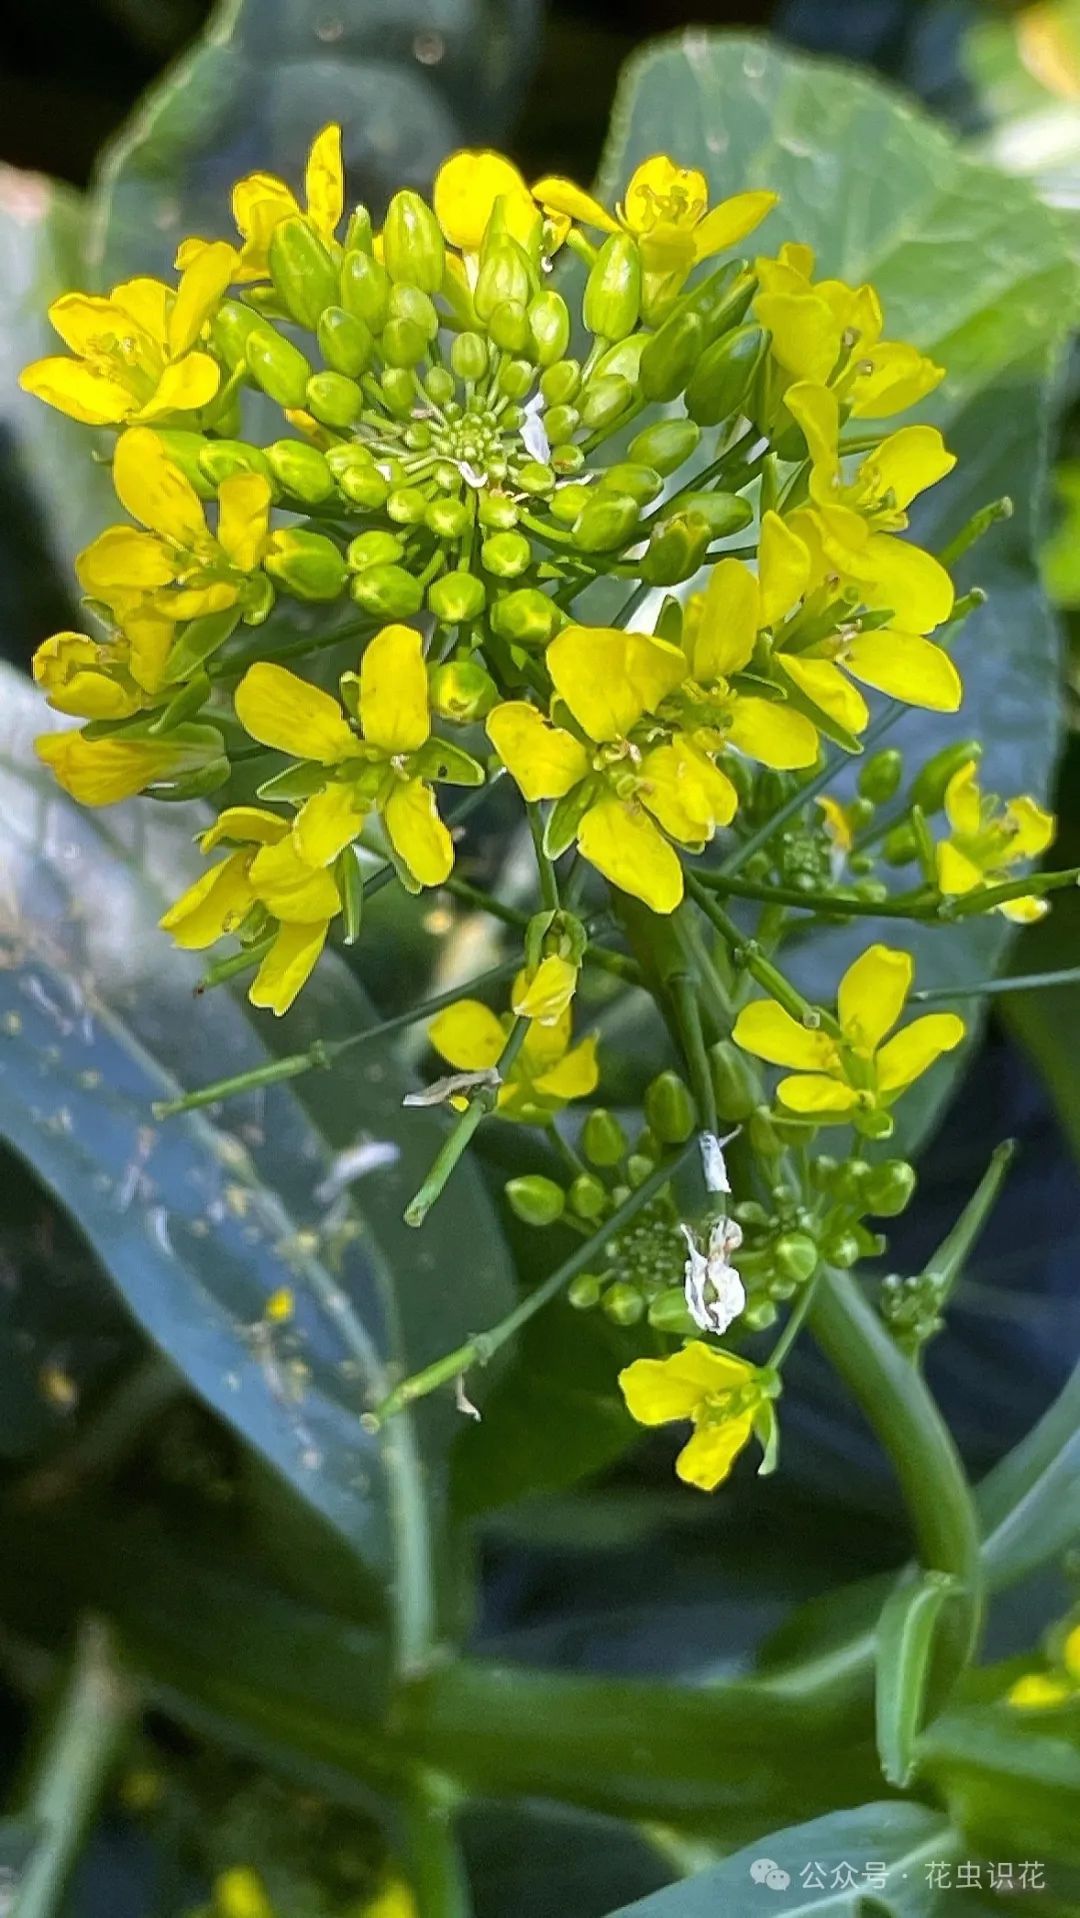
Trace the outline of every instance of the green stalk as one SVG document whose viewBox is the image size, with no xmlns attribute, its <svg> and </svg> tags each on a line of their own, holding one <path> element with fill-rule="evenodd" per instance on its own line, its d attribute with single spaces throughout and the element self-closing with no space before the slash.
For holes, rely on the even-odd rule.
<svg viewBox="0 0 1080 1918">
<path fill-rule="evenodd" d="M 427 1918 L 473 1918 L 473 1904 L 463 1860 L 454 1830 L 454 1808 L 458 1795 L 451 1783 L 437 1774 L 421 1774 L 405 1798 L 403 1811 L 412 1890 L 416 1895 L 417 1910 Z"/>
<path fill-rule="evenodd" d="M 499 1085 L 481 1086 L 471 1097 L 467 1106 L 438 1152 L 427 1176 L 405 1209 L 403 1216 L 408 1225 L 419 1228 L 441 1195 L 482 1120 L 495 1109 Z M 503 1076 L 521 1050 L 531 1022 L 518 1016 L 511 1029 L 497 1063 L 497 1071 Z"/>
</svg>

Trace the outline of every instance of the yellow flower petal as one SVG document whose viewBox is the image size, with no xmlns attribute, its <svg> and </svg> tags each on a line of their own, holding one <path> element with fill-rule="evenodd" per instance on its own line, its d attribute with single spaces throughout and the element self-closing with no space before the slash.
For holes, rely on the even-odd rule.
<svg viewBox="0 0 1080 1918">
<path fill-rule="evenodd" d="M 1000 902 L 994 909 L 1015 924 L 1032 924 L 1045 917 L 1049 910 L 1049 901 L 1042 897 L 1030 895 Z"/>
<path fill-rule="evenodd" d="M 1012 835 L 1009 851 L 1009 864 L 1019 859 L 1038 857 L 1053 841 L 1056 828 L 1056 816 L 1042 809 L 1032 797 L 1024 795 L 1010 800 L 1005 806 L 1004 821 Z"/>
<path fill-rule="evenodd" d="M 586 750 L 570 733 L 551 724 L 535 707 L 524 701 L 510 701 L 497 706 L 486 719 L 486 730 L 495 750 L 528 801 L 563 797 L 586 776 L 590 766 Z"/>
<path fill-rule="evenodd" d="M 290 836 L 260 848 L 250 866 L 251 887 L 256 896 L 274 916 L 288 924 L 313 924 L 317 921 L 328 922 L 340 911 L 340 901 L 332 878 L 328 872 L 310 866 L 300 857 Z"/>
<path fill-rule="evenodd" d="M 18 378 L 22 389 L 79 422 L 91 425 L 119 424 L 136 410 L 138 402 L 134 395 L 117 380 L 65 356 L 43 358 L 24 368 Z"/>
<path fill-rule="evenodd" d="M 789 387 L 784 395 L 786 405 L 803 432 L 814 470 L 811 490 L 815 497 L 822 491 L 826 502 L 839 482 L 839 409 L 835 394 L 823 385 L 812 381 L 804 381 Z"/>
<path fill-rule="evenodd" d="M 730 197 L 708 212 L 696 225 L 693 233 L 695 257 L 700 260 L 733 246 L 758 226 L 777 203 L 778 195 L 769 191 L 751 191 Z"/>
<path fill-rule="evenodd" d="M 708 185 L 705 175 L 699 169 L 682 167 L 668 155 L 657 152 L 638 164 L 627 186 L 622 211 L 626 226 L 635 234 L 647 233 L 661 220 L 672 223 L 681 218 L 688 225 L 696 225 L 704 215 L 708 201 Z"/>
<path fill-rule="evenodd" d="M 741 752 L 775 769 L 797 769 L 814 765 L 818 757 L 819 741 L 818 733 L 809 719 L 783 702 L 752 696 L 739 696 L 734 705 L 727 734 L 728 741 Z"/>
<path fill-rule="evenodd" d="M 823 712 L 848 731 L 857 734 L 865 728 L 869 719 L 869 710 L 862 696 L 833 661 L 777 652 L 775 662 L 800 690 Z"/>
<path fill-rule="evenodd" d="M 1080 1682 L 1080 1624 L 1072 1627 L 1066 1636 L 1062 1647 L 1061 1656 L 1064 1667 L 1071 1676 Z"/>
<path fill-rule="evenodd" d="M 851 387 L 852 417 L 879 419 L 904 411 L 935 389 L 944 376 L 944 370 L 912 346 L 902 342 L 881 342 L 859 356 L 861 369 Z"/>
<path fill-rule="evenodd" d="M 239 926 L 253 903 L 253 895 L 247 876 L 247 862 L 244 853 L 234 853 L 209 869 L 168 909 L 158 922 L 161 929 L 171 933 L 175 944 L 185 950 L 203 950 Z"/>
<path fill-rule="evenodd" d="M 949 452 L 938 429 L 927 425 L 906 426 L 890 435 L 864 463 L 859 474 L 871 477 L 876 491 L 892 493 L 897 507 L 904 509 L 921 493 L 951 472 L 956 464 L 956 456 Z"/>
<path fill-rule="evenodd" d="M 237 687 L 234 697 L 236 714 L 250 735 L 261 743 L 297 758 L 311 759 L 327 765 L 339 763 L 359 754 L 361 749 L 339 705 L 331 695 L 280 666 L 261 661 L 250 667 Z"/>
<path fill-rule="evenodd" d="M 199 836 L 198 843 L 203 852 L 209 851 L 225 840 L 241 844 L 273 844 L 284 838 L 290 829 L 288 821 L 264 808 L 251 805 L 237 805 L 223 809 L 211 827 Z"/>
<path fill-rule="evenodd" d="M 773 1064 L 827 1072 L 835 1066 L 838 1056 L 835 1042 L 823 1030 L 804 1027 L 772 999 L 759 999 L 752 1002 L 739 1011 L 731 1036 L 740 1047 Z"/>
<path fill-rule="evenodd" d="M 800 1073 L 780 1079 L 777 1088 L 777 1098 L 788 1110 L 807 1116 L 844 1115 L 859 1104 L 859 1094 L 843 1081 L 835 1077 L 810 1073 Z"/>
<path fill-rule="evenodd" d="M 743 1387 L 753 1375 L 754 1368 L 745 1361 L 694 1340 L 665 1359 L 638 1359 L 619 1373 L 618 1382 L 630 1414 L 640 1425 L 653 1426 L 691 1418 L 700 1405 L 712 1395 Z"/>
<path fill-rule="evenodd" d="M 433 788 L 422 780 L 412 779 L 394 786 L 382 809 L 385 826 L 393 847 L 415 879 L 423 886 L 439 886 L 449 877 L 454 861 L 453 844 L 448 830 L 440 817 Z"/>
<path fill-rule="evenodd" d="M 786 617 L 800 601 L 807 589 L 810 576 L 810 552 L 804 541 L 773 511 L 767 511 L 762 517 L 759 545 L 759 569 L 760 619 L 763 626 L 772 627 Z"/>
<path fill-rule="evenodd" d="M 271 492 L 268 480 L 259 473 L 236 473 L 223 480 L 218 488 L 219 514 L 217 532 L 218 542 L 234 566 L 246 573 L 254 571 L 262 555 L 268 532 Z"/>
<path fill-rule="evenodd" d="M 176 359 L 189 352 L 199 338 L 205 324 L 233 280 L 238 260 L 237 251 L 225 242 L 214 242 L 200 251 L 197 257 L 183 272 L 168 320 L 167 340 L 170 357 Z"/>
<path fill-rule="evenodd" d="M 523 177 L 510 160 L 491 150 L 456 152 L 444 162 L 435 177 L 433 193 L 434 210 L 445 237 L 453 245 L 469 253 L 479 253 L 490 217 L 499 198 L 527 201 L 530 213 L 535 218 L 535 206 Z"/>
<path fill-rule="evenodd" d="M 49 733 L 34 741 L 37 756 L 52 769 L 59 785 L 77 801 L 88 806 L 105 806 L 133 796 L 164 775 L 176 762 L 179 752 L 164 741 L 134 740 L 112 737 L 88 742 L 81 732 Z"/>
<path fill-rule="evenodd" d="M 269 952 L 263 960 L 250 987 L 248 996 L 251 1004 L 280 1016 L 287 1011 L 310 976 L 324 947 L 327 935 L 327 922 L 319 922 L 282 925 Z"/>
<path fill-rule="evenodd" d="M 745 1412 L 725 1422 L 704 1425 L 696 1431 L 676 1458 L 676 1473 L 680 1479 L 704 1491 L 712 1491 L 728 1477 L 736 1458 L 749 1442 L 753 1432 L 753 1414 Z"/>
<path fill-rule="evenodd" d="M 306 864 L 319 867 L 329 866 L 342 850 L 354 840 L 361 829 L 368 807 L 359 799 L 356 786 L 342 782 L 332 782 L 306 800 L 300 810 L 293 827 L 293 836 L 296 849 Z"/>
<path fill-rule="evenodd" d="M 114 286 L 109 297 L 113 305 L 125 314 L 143 330 L 159 349 L 164 349 L 167 333 L 167 316 L 174 291 L 161 281 L 147 276 L 140 276 Z"/>
<path fill-rule="evenodd" d="M 120 502 L 130 514 L 146 528 L 187 548 L 205 547 L 209 539 L 203 507 L 193 487 L 169 457 L 159 436 L 148 428 L 135 426 L 122 434 L 116 445 L 113 463 L 113 484 Z"/>
<path fill-rule="evenodd" d="M 854 961 L 841 979 L 838 991 L 838 1017 L 847 1042 L 860 1050 L 872 1051 L 899 1018 L 912 984 L 914 963 L 910 953 L 874 943 Z"/>
<path fill-rule="evenodd" d="M 489 1069 L 496 1065 L 506 1043 L 506 1031 L 495 1013 L 479 1001 L 466 999 L 458 1002 L 438 1014 L 428 1027 L 427 1034 L 430 1044 L 449 1065 L 460 1071 L 476 1071 Z"/>
<path fill-rule="evenodd" d="M 855 677 L 881 691 L 910 705 L 936 711 L 955 712 L 962 704 L 963 686 L 957 669 L 943 649 L 922 636 L 888 629 L 880 629 L 855 635 L 844 647 L 843 663 Z"/>
<path fill-rule="evenodd" d="M 614 885 L 640 899 L 656 913 L 666 914 L 675 910 L 683 896 L 683 874 L 678 856 L 644 812 L 616 798 L 606 798 L 588 809 L 579 828 L 580 853 Z"/>
<path fill-rule="evenodd" d="M 431 728 L 427 677 L 420 635 L 412 628 L 397 623 L 386 626 L 370 640 L 361 660 L 359 710 L 365 741 L 391 755 L 414 752 L 427 741 Z"/>
<path fill-rule="evenodd" d="M 178 411 L 190 411 L 208 404 L 217 393 L 220 382 L 220 371 L 216 362 L 206 353 L 192 352 L 165 367 L 152 398 L 140 408 L 136 417 L 142 421 L 150 421 Z"/>
<path fill-rule="evenodd" d="M 953 774 L 946 787 L 944 797 L 944 808 L 949 825 L 954 832 L 967 836 L 977 834 L 981 823 L 981 797 L 977 781 L 977 761 L 971 758 Z"/>
<path fill-rule="evenodd" d="M 557 954 L 550 954 L 542 959 L 530 980 L 521 975 L 515 984 L 510 1003 L 515 1014 L 548 1026 L 555 1022 L 566 1012 L 575 992 L 579 967 Z"/>
<path fill-rule="evenodd" d="M 654 712 L 661 702 L 686 677 L 687 663 L 681 649 L 657 638 L 612 628 L 570 626 L 563 628 L 547 648 L 546 663 L 556 689 L 585 732 L 596 742 L 612 741 L 626 734 L 646 712 Z"/>
<path fill-rule="evenodd" d="M 534 1078 L 533 1085 L 543 1096 L 566 1102 L 575 1098 L 587 1096 L 596 1089 L 599 1079 L 599 1069 L 596 1055 L 598 1042 L 595 1035 L 591 1035 L 566 1053 L 557 1064 Z"/>
<path fill-rule="evenodd" d="M 42 686 L 49 704 L 58 712 L 88 719 L 126 718 L 138 710 L 142 703 L 137 691 L 129 690 L 119 678 L 110 676 L 110 649 L 86 635 L 68 631 L 49 636 L 37 649 L 31 662 L 34 680 Z M 123 664 L 121 654 L 116 661 L 117 668 Z"/>
<path fill-rule="evenodd" d="M 305 192 L 308 214 L 323 239 L 331 239 L 341 218 L 344 206 L 344 179 L 342 155 L 342 130 L 339 124 L 330 123 L 316 136 L 310 149 L 305 172 Z"/>
<path fill-rule="evenodd" d="M 695 678 L 705 684 L 729 676 L 748 664 L 753 654 L 759 627 L 765 623 L 760 614 L 758 581 L 746 565 L 737 559 L 722 559 L 714 567 L 700 602 L 690 657 L 691 670 Z"/>
<path fill-rule="evenodd" d="M 166 585 L 174 576 L 174 562 L 167 548 L 153 535 L 128 526 L 109 527 L 76 557 L 75 566 L 77 578 L 86 592 L 111 604 L 115 588 L 121 588 L 142 592 Z"/>
<path fill-rule="evenodd" d="M 129 644 L 129 671 L 139 686 L 151 694 L 160 690 L 175 631 L 175 624 L 147 603 L 124 615 L 124 632 Z"/>
<path fill-rule="evenodd" d="M 109 353 L 118 346 L 125 333 L 132 330 L 128 318 L 110 297 L 74 292 L 69 292 L 56 299 L 47 310 L 50 322 L 66 346 L 73 352 L 83 357 Z"/>
<path fill-rule="evenodd" d="M 1057 1707 L 1067 1702 L 1071 1696 L 1070 1689 L 1064 1680 L 1047 1673 L 1029 1673 L 1016 1680 L 1006 1695 L 1006 1702 L 1016 1708 L 1024 1710 L 1032 1709 L 1039 1710 Z"/>
<path fill-rule="evenodd" d="M 920 1076 L 942 1056 L 960 1044 L 965 1034 L 965 1022 L 954 1013 L 925 1015 L 897 1034 L 883 1046 L 877 1056 L 877 1078 L 879 1091 L 884 1094 L 902 1090 Z"/>
<path fill-rule="evenodd" d="M 936 847 L 936 871 L 939 890 L 946 896 L 961 896 L 974 890 L 984 883 L 984 875 L 980 867 L 957 846 L 949 841 L 943 841 Z"/>
<path fill-rule="evenodd" d="M 647 753 L 641 764 L 640 800 L 670 835 L 685 844 L 700 847 L 707 843 L 719 827 L 727 825 L 737 810 L 738 796 L 730 780 L 703 754 L 693 749 L 681 735 Z"/>
<path fill-rule="evenodd" d="M 866 572 L 859 575 L 866 604 L 873 608 L 890 609 L 901 629 L 926 634 L 944 623 L 951 614 L 955 598 L 953 583 L 947 571 L 935 557 L 907 541 L 887 534 L 872 534 L 867 544 L 865 559 Z"/>
<path fill-rule="evenodd" d="M 822 384 L 827 380 L 839 357 L 842 330 L 828 304 L 815 293 L 778 291 L 760 294 L 755 303 L 756 316 L 771 336 L 771 351 L 780 366 L 795 379 Z"/>
<path fill-rule="evenodd" d="M 546 176 L 532 185 L 532 196 L 546 212 L 562 215 L 572 222 L 586 226 L 598 227 L 609 232 L 619 232 L 619 222 L 599 202 L 570 180 L 557 176 Z"/>
</svg>

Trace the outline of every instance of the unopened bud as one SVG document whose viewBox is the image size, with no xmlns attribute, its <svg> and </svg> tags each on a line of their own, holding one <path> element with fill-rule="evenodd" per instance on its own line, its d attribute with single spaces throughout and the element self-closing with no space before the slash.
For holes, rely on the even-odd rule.
<svg viewBox="0 0 1080 1918">
<path fill-rule="evenodd" d="M 338 270 L 323 240 L 305 218 L 298 216 L 279 221 L 271 233 L 268 249 L 270 275 L 277 293 L 288 314 L 303 326 L 315 332 L 322 311 L 337 301 L 339 288 Z"/>
<path fill-rule="evenodd" d="M 638 433 L 630 443 L 628 454 L 629 459 L 654 469 L 664 477 L 676 471 L 696 451 L 701 439 L 701 430 L 693 420 L 685 419 L 661 420 Z"/>
<path fill-rule="evenodd" d="M 385 322 L 389 308 L 390 280 L 385 267 L 364 250 L 346 252 L 340 274 L 340 300 L 346 311 L 363 321 L 372 333 L 378 333 Z"/>
<path fill-rule="evenodd" d="M 589 553 L 604 553 L 617 550 L 633 539 L 640 526 L 640 510 L 637 502 L 630 495 L 595 491 L 590 496 L 574 524 L 573 531 L 575 543 L 581 551 Z"/>
<path fill-rule="evenodd" d="M 615 1115 L 603 1108 L 594 1108 L 587 1117 L 582 1132 L 582 1146 L 585 1156 L 590 1163 L 600 1166 L 612 1166 L 619 1163 L 628 1149 L 628 1141 L 621 1125 Z"/>
<path fill-rule="evenodd" d="M 532 554 L 530 543 L 525 536 L 515 531 L 495 532 L 482 542 L 481 557 L 485 569 L 499 578 L 508 579 L 517 577 L 526 571 L 531 562 Z"/>
<path fill-rule="evenodd" d="M 267 463 L 274 478 L 282 490 L 292 499 L 311 505 L 317 505 L 332 497 L 336 490 L 335 478 L 326 458 L 317 448 L 298 440 L 280 440 L 266 447 Z"/>
<path fill-rule="evenodd" d="M 406 283 L 428 294 L 435 294 L 442 288 L 445 266 L 445 243 L 435 214 L 418 193 L 402 189 L 390 201 L 382 234 L 384 262 L 391 281 Z"/>
<path fill-rule="evenodd" d="M 459 724 L 473 723 L 486 717 L 498 700 L 498 687 L 488 672 L 474 660 L 452 660 L 432 668 L 429 674 L 429 691 L 432 710 L 441 717 Z"/>
<path fill-rule="evenodd" d="M 582 391 L 579 401 L 579 408 L 583 422 L 593 430 L 605 429 L 619 419 L 631 404 L 634 396 L 633 388 L 626 378 L 618 374 L 592 376 Z"/>
<path fill-rule="evenodd" d="M 765 334 L 757 326 L 750 325 L 738 328 L 716 340 L 705 352 L 694 369 L 686 389 L 686 405 L 688 413 L 701 426 L 713 426 L 739 413 L 751 387 L 766 344 Z"/>
<path fill-rule="evenodd" d="M 886 1217 L 897 1216 L 905 1210 L 914 1192 L 917 1176 L 910 1163 L 902 1159 L 887 1159 L 870 1166 L 861 1184 L 861 1197 L 867 1211 L 875 1216 Z"/>
<path fill-rule="evenodd" d="M 418 580 L 398 564 L 375 565 L 354 576 L 349 589 L 354 601 L 371 615 L 391 619 L 407 619 L 420 611 L 423 601 L 423 589 Z"/>
<path fill-rule="evenodd" d="M 652 1080 L 646 1089 L 643 1104 L 644 1112 L 650 1128 L 660 1142 L 665 1145 L 683 1144 L 691 1135 L 697 1123 L 695 1106 L 688 1089 L 677 1073 L 668 1069 Z"/>
<path fill-rule="evenodd" d="M 641 576 L 649 585 L 664 586 L 675 585 L 692 577 L 701 567 L 712 536 L 708 522 L 698 513 L 679 512 L 657 524 L 651 532 L 649 544 L 641 561 Z"/>
<path fill-rule="evenodd" d="M 264 560 L 265 571 L 296 597 L 312 601 L 329 601 L 338 597 L 344 589 L 347 577 L 345 561 L 334 543 L 324 535 L 302 529 L 290 528 L 272 534 L 270 552 Z"/>
<path fill-rule="evenodd" d="M 641 356 L 639 380 L 642 394 L 650 403 L 672 401 L 682 392 L 701 353 L 705 342 L 705 325 L 694 312 L 678 311 L 671 315 L 648 341 Z"/>
<path fill-rule="evenodd" d="M 341 431 L 348 429 L 358 418 L 363 406 L 363 393 L 356 381 L 339 372 L 329 371 L 315 374 L 307 383 L 305 404 L 307 408 L 319 422 Z"/>
<path fill-rule="evenodd" d="M 506 1182 L 504 1192 L 513 1212 L 524 1223 L 534 1227 L 545 1227 L 557 1221 L 563 1213 L 565 1202 L 565 1193 L 554 1181 L 541 1175 L 522 1175 Z"/>
<path fill-rule="evenodd" d="M 537 588 L 520 588 L 505 595 L 496 601 L 491 610 L 490 618 L 493 629 L 503 637 L 523 646 L 543 646 L 552 638 L 562 622 L 562 615 L 551 597 Z"/>
<path fill-rule="evenodd" d="M 627 234 L 620 232 L 609 236 L 600 249 L 588 277 L 583 298 L 583 316 L 586 327 L 596 336 L 618 343 L 632 333 L 637 324 L 641 298 L 641 255 L 636 242 Z"/>
<path fill-rule="evenodd" d="M 569 342 L 571 329 L 569 310 L 563 297 L 553 290 L 545 289 L 530 301 L 527 310 L 528 338 L 532 356 L 541 368 L 550 369 L 561 359 Z"/>
<path fill-rule="evenodd" d="M 903 755 L 898 749 L 882 749 L 867 759 L 860 769 L 857 780 L 857 788 L 860 796 L 876 805 L 885 803 L 894 796 L 899 787 L 903 772 Z"/>
<path fill-rule="evenodd" d="M 307 389 L 313 370 L 302 352 L 264 321 L 258 330 L 252 329 L 248 335 L 245 347 L 246 364 L 254 380 L 269 397 L 284 408 L 305 408 Z"/>
<path fill-rule="evenodd" d="M 483 611 L 486 603 L 486 590 L 482 581 L 468 571 L 452 570 L 438 577 L 428 589 L 428 606 L 437 619 L 444 624 L 454 625 L 477 618 Z"/>
</svg>

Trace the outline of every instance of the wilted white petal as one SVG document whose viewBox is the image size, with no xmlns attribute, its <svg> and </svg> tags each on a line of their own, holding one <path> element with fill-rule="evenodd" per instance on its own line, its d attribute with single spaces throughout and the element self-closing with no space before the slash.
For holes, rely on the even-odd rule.
<svg viewBox="0 0 1080 1918">
<path fill-rule="evenodd" d="M 325 1178 L 315 1190 L 315 1197 L 320 1203 L 330 1205 L 356 1179 L 395 1163 L 400 1155 L 400 1149 L 390 1141 L 363 1141 L 336 1155 Z"/>
<path fill-rule="evenodd" d="M 480 1411 L 468 1397 L 465 1385 L 465 1375 L 462 1373 L 457 1375 L 455 1383 L 455 1404 L 458 1412 L 479 1422 L 482 1416 Z"/>
<path fill-rule="evenodd" d="M 466 1095 L 479 1089 L 497 1087 L 502 1083 L 501 1076 L 495 1067 L 480 1070 L 454 1073 L 437 1079 L 424 1088 L 406 1094 L 401 1103 L 406 1106 L 432 1106 L 445 1103 L 455 1096 Z"/>
</svg>

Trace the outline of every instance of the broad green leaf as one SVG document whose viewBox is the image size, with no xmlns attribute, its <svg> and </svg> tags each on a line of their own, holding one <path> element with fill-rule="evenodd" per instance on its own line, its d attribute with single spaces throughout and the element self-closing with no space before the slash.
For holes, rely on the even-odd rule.
<svg viewBox="0 0 1080 1918">
<path fill-rule="evenodd" d="M 1080 116 L 1076 105 L 1080 82 L 1080 7 L 1075 0 L 1044 0 L 1039 6 L 1018 8 L 996 17 L 986 8 L 985 17 L 973 18 L 963 45 L 963 59 L 986 129 L 979 137 L 979 148 L 1000 167 L 1030 178 L 1047 201 L 1075 209 L 1080 198 Z"/>
<path fill-rule="evenodd" d="M 942 1813 L 908 1802 L 886 1801 L 839 1812 L 765 1835 L 713 1868 L 611 1914 L 609 1918 L 717 1918 L 717 1913 L 746 1918 L 759 1911 L 775 1914 L 777 1918 L 862 1918 L 867 1908 L 901 1918 L 925 1918 L 946 1907 L 930 1867 L 949 1864 L 961 1848 L 959 1836 Z"/>
<path fill-rule="evenodd" d="M 992 1849 L 994 1857 L 1052 1860 L 1080 1868 L 1080 1752 L 1076 1711 L 1022 1714 L 1000 1704 L 975 1707 L 937 1719 L 918 1742 L 919 1772 L 942 1796 L 955 1820 L 976 1842 Z M 1047 1873 L 1047 1889 L 1055 1889 L 1053 1865 Z"/>
<path fill-rule="evenodd" d="M 911 1582 L 897 1585 L 882 1609 L 877 1626 L 876 1722 L 878 1748 L 885 1781 L 901 1789 L 908 1785 L 914 1772 L 914 1746 L 924 1713 L 936 1632 L 942 1611 L 958 1588 L 957 1581 L 941 1573 L 927 1572 Z"/>
<path fill-rule="evenodd" d="M 221 1109 L 154 1124 L 152 1100 L 266 1060 L 268 1038 L 289 1049 L 354 1031 L 372 1018 L 363 993 L 331 959 L 296 1012 L 269 1033 L 222 991 L 191 1000 L 200 960 L 174 953 L 155 922 L 164 904 L 195 872 L 190 836 L 201 820 L 191 809 L 138 807 L 93 813 L 71 806 L 31 756 L 28 737 L 42 717 L 37 695 L 11 672 L 5 677 L 0 792 L 6 844 L 0 1050 L 0 1130 L 73 1213 L 132 1314 L 195 1388 L 345 1538 L 374 1579 L 393 1579 L 403 1638 L 418 1656 L 436 1630 L 432 1525 L 441 1503 L 444 1459 L 461 1423 L 448 1394 L 396 1422 L 382 1441 L 363 1431 L 359 1417 L 387 1386 L 390 1368 L 416 1369 L 500 1315 L 513 1298 L 501 1237 L 475 1175 L 464 1166 L 422 1237 L 407 1231 L 399 1215 L 443 1135 L 440 1117 L 400 1110 L 407 1081 L 386 1049 L 351 1054 L 341 1070 L 253 1095 Z M 276 1325 L 265 1312 L 275 1293 L 293 1298 L 294 1317 Z"/>
<path fill-rule="evenodd" d="M 1080 1500 L 1076 1494 L 1080 1478 L 1080 1365 L 1057 1398 L 1030 1433 L 993 1470 L 978 1488 L 977 1501 L 983 1529 L 982 1558 L 987 1581 L 992 1590 L 1004 1589 L 1051 1560 L 1064 1556 L 1080 1537 Z"/>
<path fill-rule="evenodd" d="M 913 341 L 947 367 L 948 379 L 921 411 L 942 426 L 960 464 L 914 520 L 915 537 L 932 548 L 943 546 L 976 508 L 1008 491 L 1017 510 L 962 562 L 961 586 L 976 580 L 990 592 L 990 604 L 966 622 L 955 652 L 968 690 L 958 716 L 907 714 L 891 736 L 916 762 L 950 740 L 976 734 L 986 741 L 985 775 L 994 788 L 1046 797 L 1059 744 L 1061 724 L 1057 633 L 1036 579 L 1032 555 L 1043 492 L 1049 385 L 1064 333 L 1078 312 L 1071 225 L 1036 200 L 1029 187 L 969 158 L 940 127 L 881 84 L 850 69 L 794 55 L 764 40 L 696 32 L 649 47 L 625 71 L 601 168 L 601 188 L 616 195 L 641 159 L 676 145 L 680 162 L 706 171 L 714 199 L 753 187 L 776 189 L 781 201 L 750 244 L 772 252 L 787 238 L 811 243 L 821 272 L 874 281 L 883 298 L 889 335 Z M 911 946 L 922 985 L 945 985 L 995 970 L 1010 938 L 1007 922 L 997 916 L 953 930 L 860 919 L 851 929 L 812 933 L 795 962 L 808 989 L 829 997 L 845 965 L 873 937 Z M 899 1106 L 902 1150 L 922 1137 L 954 1080 L 959 1063 L 955 1054 Z"/>
</svg>

